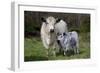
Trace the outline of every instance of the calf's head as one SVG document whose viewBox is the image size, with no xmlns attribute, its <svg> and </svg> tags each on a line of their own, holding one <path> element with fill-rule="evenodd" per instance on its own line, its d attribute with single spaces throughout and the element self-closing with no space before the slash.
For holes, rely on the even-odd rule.
<svg viewBox="0 0 100 73">
<path fill-rule="evenodd" d="M 59 45 L 63 44 L 67 44 L 68 42 L 68 34 L 64 33 L 57 33 L 57 41 Z"/>
</svg>

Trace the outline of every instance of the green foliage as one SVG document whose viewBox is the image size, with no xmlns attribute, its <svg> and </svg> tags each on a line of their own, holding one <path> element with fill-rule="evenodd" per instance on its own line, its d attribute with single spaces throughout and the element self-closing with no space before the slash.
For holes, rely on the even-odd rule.
<svg viewBox="0 0 100 73">
<path fill-rule="evenodd" d="M 90 16 L 85 16 L 85 15 L 81 17 L 81 21 L 80 28 L 80 32 L 90 32 Z"/>
<path fill-rule="evenodd" d="M 24 14 L 25 14 L 24 20 L 25 19 L 24 23 L 25 21 L 25 25 L 24 29 L 25 27 L 25 32 L 26 32 L 39 31 L 40 27 L 40 23 L 37 23 L 40 21 L 36 21 L 40 19 L 36 17 L 39 17 L 33 14 L 36 12 L 27 11 L 26 10 Z M 37 11 L 37 13 L 38 13 L 38 12 Z"/>
</svg>

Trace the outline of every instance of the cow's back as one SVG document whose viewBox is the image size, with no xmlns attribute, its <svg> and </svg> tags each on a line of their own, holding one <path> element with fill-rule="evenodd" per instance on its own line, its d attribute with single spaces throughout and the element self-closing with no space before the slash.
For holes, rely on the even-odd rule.
<svg viewBox="0 0 100 73">
<path fill-rule="evenodd" d="M 61 22 L 56 23 L 55 26 L 55 32 L 58 33 L 63 33 L 68 31 L 67 27 L 67 23 L 65 21 L 61 20 L 59 21 Z"/>
</svg>

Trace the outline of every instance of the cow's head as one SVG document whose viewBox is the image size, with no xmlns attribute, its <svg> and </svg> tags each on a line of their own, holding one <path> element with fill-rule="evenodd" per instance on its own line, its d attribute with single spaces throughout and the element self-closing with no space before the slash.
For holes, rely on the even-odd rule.
<svg viewBox="0 0 100 73">
<path fill-rule="evenodd" d="M 46 27 L 45 30 L 46 28 L 48 32 L 53 33 L 54 33 L 54 30 L 55 24 L 59 22 L 61 20 L 59 19 L 55 19 L 54 17 L 50 16 L 46 18 L 41 18 L 42 22 L 44 22 Z"/>
</svg>

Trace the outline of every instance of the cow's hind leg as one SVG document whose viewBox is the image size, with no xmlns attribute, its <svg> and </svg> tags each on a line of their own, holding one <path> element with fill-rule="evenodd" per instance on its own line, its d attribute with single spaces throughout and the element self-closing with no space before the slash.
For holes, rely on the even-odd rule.
<svg viewBox="0 0 100 73">
<path fill-rule="evenodd" d="M 76 51 L 78 55 L 79 53 L 79 48 L 76 48 Z"/>
<path fill-rule="evenodd" d="M 74 49 L 74 53 L 77 54 L 79 54 L 79 50 L 76 46 Z"/>
<path fill-rule="evenodd" d="M 79 45 L 77 43 L 76 48 L 76 53 L 79 54 Z"/>
</svg>

